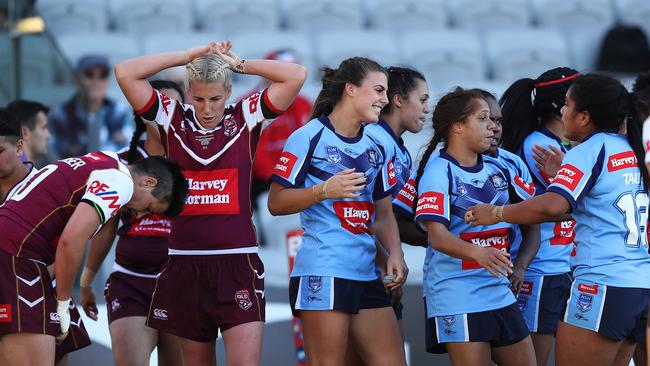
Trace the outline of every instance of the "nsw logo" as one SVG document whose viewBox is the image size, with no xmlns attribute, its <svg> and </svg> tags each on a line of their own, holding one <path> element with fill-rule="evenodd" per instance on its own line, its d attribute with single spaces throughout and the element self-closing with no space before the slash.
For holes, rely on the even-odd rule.
<svg viewBox="0 0 650 366">
<path fill-rule="evenodd" d="M 339 151 L 337 147 L 335 146 L 327 146 L 326 149 L 327 161 L 331 164 L 338 164 L 341 160 L 341 156 Z"/>
<path fill-rule="evenodd" d="M 235 295 L 235 299 L 239 307 L 243 310 L 247 310 L 251 308 L 252 306 L 252 302 L 250 298 L 249 291 L 247 290 L 239 290 Z"/>
<path fill-rule="evenodd" d="M 517 303 L 519 310 L 523 312 L 524 311 L 527 309 L 528 298 L 524 296 L 519 296 L 517 299 Z"/>
<path fill-rule="evenodd" d="M 460 196 L 464 196 L 467 194 L 467 190 L 464 183 L 458 178 L 455 179 L 456 187 L 456 193 Z"/>
<path fill-rule="evenodd" d="M 592 295 L 584 294 L 580 294 L 577 300 L 576 305 L 577 309 L 581 312 L 587 312 L 592 309 L 593 297 Z"/>
<path fill-rule="evenodd" d="M 308 287 L 311 292 L 316 293 L 320 291 L 322 287 L 322 277 L 320 276 L 309 276 L 308 279 Z"/>
<path fill-rule="evenodd" d="M 379 164 L 379 159 L 377 151 L 371 148 L 370 147 L 367 151 L 368 159 L 369 164 L 374 168 L 378 168 Z"/>
<path fill-rule="evenodd" d="M 450 316 L 443 316 L 442 319 L 444 323 L 445 327 L 444 333 L 448 335 L 457 333 L 452 329 L 452 327 L 456 321 L 456 317 L 454 315 Z"/>
</svg>

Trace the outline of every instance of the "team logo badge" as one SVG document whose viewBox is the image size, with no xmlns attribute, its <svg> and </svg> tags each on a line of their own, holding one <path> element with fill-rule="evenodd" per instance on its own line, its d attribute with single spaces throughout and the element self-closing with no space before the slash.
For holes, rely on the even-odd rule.
<svg viewBox="0 0 650 366">
<path fill-rule="evenodd" d="M 328 146 L 326 147 L 327 157 L 327 161 L 332 164 L 338 164 L 341 160 L 341 156 L 339 151 L 337 147 L 335 146 Z"/>
<path fill-rule="evenodd" d="M 463 182 L 458 178 L 456 178 L 456 189 L 459 196 L 464 196 L 467 194 L 467 190 Z"/>
<path fill-rule="evenodd" d="M 322 286 L 322 277 L 320 276 L 309 276 L 308 279 L 308 287 L 311 292 L 315 293 L 321 290 Z"/>
<path fill-rule="evenodd" d="M 226 137 L 230 137 L 234 136 L 237 130 L 236 122 L 231 119 L 226 119 L 223 121 L 224 125 L 224 134 Z"/>
<path fill-rule="evenodd" d="M 368 149 L 367 152 L 369 163 L 373 168 L 377 168 L 379 165 L 379 161 L 378 154 L 375 150 L 371 148 L 372 149 Z"/>
<path fill-rule="evenodd" d="M 158 308 L 155 308 L 153 311 L 153 318 L 161 320 L 167 320 L 168 318 L 167 310 Z"/>
<path fill-rule="evenodd" d="M 442 318 L 445 325 L 445 334 L 449 335 L 452 334 L 457 333 L 450 328 L 455 324 L 456 320 L 455 316 L 451 315 L 453 316 L 443 316 Z"/>
<path fill-rule="evenodd" d="M 524 296 L 519 296 L 517 300 L 518 306 L 520 311 L 523 312 L 527 309 L 527 306 L 528 298 Z"/>
<path fill-rule="evenodd" d="M 578 298 L 576 303 L 577 309 L 581 312 L 587 312 L 592 309 L 593 296 L 592 295 L 584 294 L 580 294 Z"/>
<path fill-rule="evenodd" d="M 500 174 L 495 174 L 490 176 L 490 179 L 495 189 L 500 190 L 507 188 L 507 183 Z"/>
<path fill-rule="evenodd" d="M 236 302 L 237 302 L 239 307 L 243 310 L 247 310 L 251 308 L 252 306 L 252 302 L 250 298 L 248 290 L 239 290 L 235 295 Z"/>
<path fill-rule="evenodd" d="M 111 303 L 111 311 L 114 312 L 118 310 L 122 307 L 118 299 L 113 299 Z"/>
<path fill-rule="evenodd" d="M 394 164 L 395 170 L 398 176 L 401 176 L 403 171 L 403 167 L 401 163 Z"/>
</svg>

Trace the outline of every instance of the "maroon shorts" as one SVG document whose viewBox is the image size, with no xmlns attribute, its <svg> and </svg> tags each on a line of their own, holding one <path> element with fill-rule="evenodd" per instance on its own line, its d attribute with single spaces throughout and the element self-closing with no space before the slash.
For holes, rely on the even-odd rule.
<svg viewBox="0 0 650 366">
<path fill-rule="evenodd" d="M 109 324 L 114 321 L 121 318 L 135 316 L 147 317 L 152 296 L 156 283 L 156 278 L 149 278 L 139 277 L 119 272 L 112 272 L 106 283 L 104 294 L 107 306 L 108 318 Z"/>
<path fill-rule="evenodd" d="M 0 249 L 0 336 L 15 333 L 35 333 L 56 336 L 59 331 L 59 321 L 56 312 L 56 303 L 50 278 L 46 266 L 40 263 L 23 258 L 15 257 Z"/>
<path fill-rule="evenodd" d="M 228 254 L 196 256 L 171 255 L 168 264 L 158 278 L 147 320 L 147 326 L 188 339 L 200 342 L 212 341 L 217 338 L 218 330 L 224 331 L 241 324 L 257 321 L 265 321 L 264 279 L 264 267 L 257 254 Z"/>
<path fill-rule="evenodd" d="M 91 341 L 81 319 L 80 314 L 75 305 L 73 300 L 71 300 L 70 314 L 71 322 L 68 335 L 62 344 L 56 344 L 55 363 L 57 363 L 67 354 L 90 345 Z"/>
</svg>

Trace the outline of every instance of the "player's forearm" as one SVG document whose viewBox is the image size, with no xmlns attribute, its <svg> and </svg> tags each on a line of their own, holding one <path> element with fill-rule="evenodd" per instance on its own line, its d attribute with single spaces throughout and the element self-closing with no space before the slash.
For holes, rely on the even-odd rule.
<svg viewBox="0 0 650 366">
<path fill-rule="evenodd" d="M 110 222 L 105 225 L 102 229 L 91 241 L 89 249 L 88 256 L 86 260 L 85 267 L 88 267 L 91 271 L 96 272 L 98 271 L 111 248 L 115 238 L 118 217 L 114 217 Z"/>
<path fill-rule="evenodd" d="M 273 83 L 285 83 L 297 85 L 299 90 L 307 75 L 307 70 L 303 65 L 272 60 L 246 60 L 245 74 L 248 74 L 260 76 L 271 81 Z"/>
<path fill-rule="evenodd" d="M 85 239 L 77 239 L 73 240 L 59 240 L 56 252 L 55 269 L 55 274 L 57 283 L 56 290 L 56 295 L 57 299 L 62 300 L 69 299 L 71 296 L 73 284 L 78 268 L 83 258 L 83 248 L 85 244 Z"/>
<path fill-rule="evenodd" d="M 524 225 L 530 225 L 544 222 L 553 221 L 558 217 L 566 213 L 570 208 L 568 202 L 560 195 L 552 192 L 548 192 L 543 194 L 515 204 L 506 205 L 502 211 L 503 221 L 510 223 Z"/>
<path fill-rule="evenodd" d="M 523 238 L 514 265 L 523 269 L 527 269 L 538 251 L 540 246 L 540 230 L 539 225 L 535 224 L 536 225 L 521 225 L 521 229 Z"/>
<path fill-rule="evenodd" d="M 471 260 L 475 259 L 475 251 L 480 248 L 480 247 L 462 240 L 455 236 L 450 232 L 441 224 L 434 222 L 427 222 L 427 229 L 429 242 L 432 248 L 442 252 L 450 256 L 461 259 Z M 438 225 L 443 227 L 434 228 L 433 227 Z"/>
<path fill-rule="evenodd" d="M 306 188 L 285 188 L 276 183 L 272 183 L 268 199 L 268 208 L 271 214 L 275 216 L 280 215 L 288 215 L 302 211 L 321 201 L 323 196 L 319 196 L 319 192 L 322 192 L 322 183 L 317 185 L 314 187 L 311 186 Z"/>
<path fill-rule="evenodd" d="M 163 53 L 141 56 L 125 60 L 115 65 L 115 76 L 120 84 L 126 80 L 144 80 L 165 69 L 172 67 L 186 65 L 189 61 L 186 52 L 166 52 Z"/>
</svg>

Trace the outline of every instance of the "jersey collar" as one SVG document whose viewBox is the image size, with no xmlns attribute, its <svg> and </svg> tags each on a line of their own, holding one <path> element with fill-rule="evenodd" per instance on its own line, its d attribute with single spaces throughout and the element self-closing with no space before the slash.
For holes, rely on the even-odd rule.
<svg viewBox="0 0 650 366">
<path fill-rule="evenodd" d="M 449 161 L 463 170 L 471 173 L 475 173 L 480 172 L 483 168 L 483 163 L 482 154 L 477 154 L 478 160 L 476 165 L 468 167 L 461 166 L 457 160 L 446 152 L 446 149 L 442 149 L 440 152 L 440 157 L 445 159 Z"/>
<path fill-rule="evenodd" d="M 355 143 L 361 140 L 363 136 L 364 127 L 362 123 L 359 133 L 356 137 L 346 137 L 341 135 L 336 132 L 334 127 L 326 114 L 322 114 L 318 119 L 322 124 L 333 132 L 338 138 L 347 143 Z"/>
</svg>

